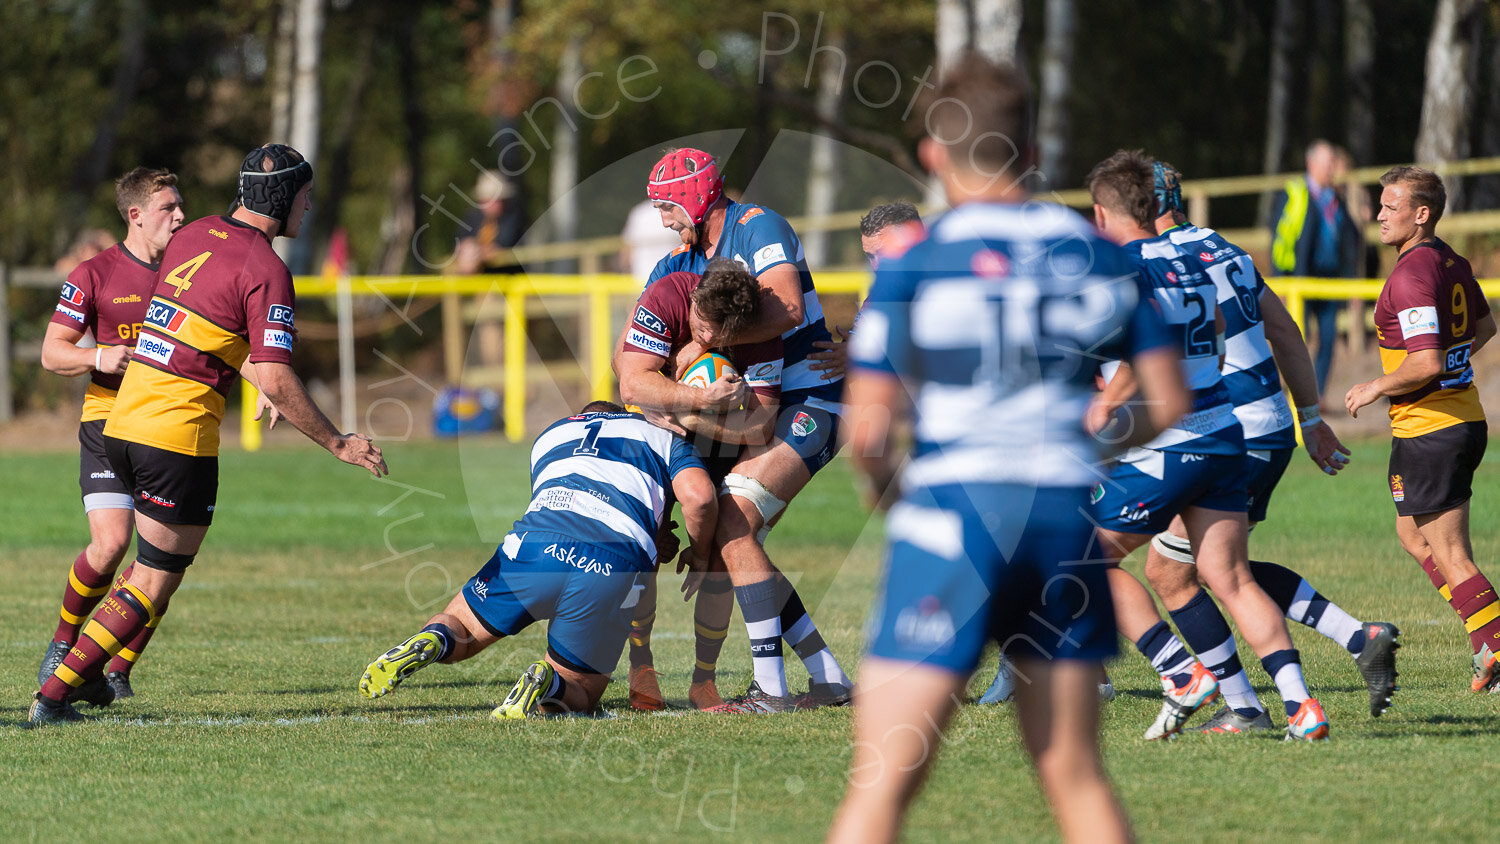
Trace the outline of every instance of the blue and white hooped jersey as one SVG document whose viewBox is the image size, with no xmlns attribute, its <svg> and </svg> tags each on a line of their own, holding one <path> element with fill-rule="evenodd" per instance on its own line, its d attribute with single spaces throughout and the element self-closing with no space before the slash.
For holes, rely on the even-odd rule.
<svg viewBox="0 0 1500 844">
<path fill-rule="evenodd" d="M 513 536 L 535 531 L 565 535 L 608 551 L 623 559 L 637 562 L 642 570 L 648 570 L 656 556 L 655 536 L 662 520 L 672 478 L 685 469 L 705 467 L 691 443 L 645 421 L 641 415 L 600 412 L 572 416 L 552 424 L 535 441 L 531 454 L 531 502 L 525 514 L 512 526 Z"/>
<path fill-rule="evenodd" d="M 961 483 L 1017 483 L 1043 487 L 1089 486 L 1098 481 L 1103 445 L 1083 430 L 1083 417 L 1094 392 L 1094 375 L 1102 359 L 1134 357 L 1138 352 L 1177 345 L 1146 296 L 1137 270 L 1121 249 L 1103 240 L 1081 216 L 1061 206 L 1032 202 L 1024 204 L 967 203 L 935 221 L 927 238 L 897 258 L 883 258 L 849 346 L 852 366 L 899 376 L 913 401 L 916 444 L 902 480 L 906 489 Z"/>
<path fill-rule="evenodd" d="M 1167 234 L 1128 243 L 1123 249 L 1139 267 L 1168 327 L 1177 335 L 1184 380 L 1192 395 L 1192 408 L 1183 418 L 1140 449 L 1134 449 L 1122 459 L 1128 463 L 1143 456 L 1142 450 L 1208 454 L 1244 454 L 1244 437 L 1219 368 L 1216 316 L 1217 288 L 1200 261 L 1177 246 Z"/>
<path fill-rule="evenodd" d="M 821 372 L 811 370 L 807 355 L 815 351 L 814 342 L 831 339 L 824 322 L 821 306 L 800 240 L 786 220 L 780 214 L 760 206 L 730 202 L 726 209 L 724 226 L 714 256 L 732 258 L 748 268 L 757 277 L 772 267 L 785 263 L 793 264 L 799 277 L 804 310 L 803 320 L 798 326 L 782 335 L 784 347 L 783 393 L 838 385 L 840 378 L 825 382 Z M 701 274 L 711 257 L 696 249 L 681 249 L 663 258 L 650 274 L 647 285 L 672 272 L 685 271 Z M 838 407 L 825 408 L 836 412 Z"/>
<path fill-rule="evenodd" d="M 1267 286 L 1250 258 L 1240 247 L 1226 241 L 1216 231 L 1187 224 L 1166 232 L 1172 242 L 1202 263 L 1217 289 L 1218 301 L 1226 322 L 1226 355 L 1222 374 L 1248 449 L 1287 449 L 1296 447 L 1292 412 L 1284 393 L 1272 351 L 1266 339 L 1259 302 Z"/>
</svg>

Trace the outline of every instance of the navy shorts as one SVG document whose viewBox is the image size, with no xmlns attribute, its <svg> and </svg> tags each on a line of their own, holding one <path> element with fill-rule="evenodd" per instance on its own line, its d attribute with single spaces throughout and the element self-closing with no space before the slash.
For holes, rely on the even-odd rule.
<svg viewBox="0 0 1500 844">
<path fill-rule="evenodd" d="M 792 447 L 804 463 L 810 475 L 814 475 L 831 461 L 839 448 L 838 433 L 842 381 L 829 385 L 783 393 L 774 435 Z"/>
<path fill-rule="evenodd" d="M 520 535 L 509 534 L 500 548 L 462 590 L 467 603 L 488 631 L 500 637 L 514 635 L 539 620 L 550 619 L 548 630 L 549 653 L 562 664 L 583 673 L 609 675 L 617 665 L 630 631 L 631 616 L 647 581 L 637 562 L 627 561 L 603 549 L 561 535 L 531 532 Z"/>
<path fill-rule="evenodd" d="M 1247 451 L 1245 463 L 1247 478 L 1247 505 L 1248 520 L 1252 525 L 1265 520 L 1271 495 L 1287 469 L 1295 449 L 1258 450 L 1254 449 Z"/>
<path fill-rule="evenodd" d="M 1230 512 L 1246 512 L 1247 484 L 1246 459 L 1243 454 L 1227 455 L 1148 451 L 1144 459 L 1116 465 L 1110 472 L 1108 479 L 1095 487 L 1092 494 L 1093 514 L 1099 526 L 1122 533 L 1155 534 L 1166 530 L 1174 517 L 1190 506 Z"/>
<path fill-rule="evenodd" d="M 1089 553 L 1094 544 L 1086 488 L 1043 488 L 999 483 L 944 485 L 906 492 L 887 518 L 888 551 L 885 571 L 870 620 L 869 653 L 875 657 L 929 665 L 965 674 L 975 670 L 986 642 L 995 640 L 1008 655 L 1021 658 L 1102 660 L 1117 654 L 1115 617 L 1104 562 Z"/>
</svg>

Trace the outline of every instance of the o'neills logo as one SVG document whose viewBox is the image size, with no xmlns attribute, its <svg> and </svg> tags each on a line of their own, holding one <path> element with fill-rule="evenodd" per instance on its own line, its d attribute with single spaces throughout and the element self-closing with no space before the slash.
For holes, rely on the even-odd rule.
<svg viewBox="0 0 1500 844">
<path fill-rule="evenodd" d="M 135 293 L 124 297 L 117 297 L 112 300 L 114 304 L 137 303 L 142 301 L 141 297 Z"/>
</svg>

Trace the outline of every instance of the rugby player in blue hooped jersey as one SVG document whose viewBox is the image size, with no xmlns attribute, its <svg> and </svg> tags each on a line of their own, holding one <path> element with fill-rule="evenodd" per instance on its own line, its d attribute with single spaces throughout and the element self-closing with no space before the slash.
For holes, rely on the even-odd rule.
<svg viewBox="0 0 1500 844">
<path fill-rule="evenodd" d="M 922 110 L 929 135 L 918 148 L 923 163 L 939 179 L 954 210 L 934 221 L 929 237 L 899 256 L 884 253 L 868 300 L 850 340 L 851 373 L 846 398 L 849 455 L 867 484 L 867 501 L 881 507 L 900 492 L 885 522 L 889 552 L 872 616 L 869 651 L 858 672 L 854 748 L 848 787 L 827 839 L 838 842 L 893 841 L 987 641 L 993 639 L 1012 657 L 1022 681 L 1015 694 L 1023 739 L 1066 841 L 1130 841 L 1129 823 L 1101 766 L 1096 683 L 1101 661 L 1117 652 L 1106 568 L 1089 556 L 1093 533 L 1087 495 L 1105 446 L 1083 428 L 1099 355 L 1132 360 L 1148 401 L 1144 423 L 1120 440 L 1142 443 L 1188 406 L 1172 337 L 1143 295 L 1138 275 L 1120 249 L 1106 242 L 1077 214 L 1059 206 L 1033 202 L 1019 183 L 1027 165 L 1012 138 L 1027 138 L 1028 97 L 1018 72 L 975 55 L 963 58 L 947 71 Z M 908 421 L 915 441 L 908 460 L 898 444 Z"/>
<path fill-rule="evenodd" d="M 1106 238 L 1122 246 L 1136 265 L 1180 344 L 1184 380 L 1193 392 L 1193 411 L 1149 443 L 1126 453 L 1093 495 L 1102 552 L 1117 561 L 1143 545 L 1180 515 L 1204 582 L 1224 604 L 1277 687 L 1286 706 L 1288 739 L 1325 740 L 1330 732 L 1320 705 L 1309 693 L 1282 613 L 1250 573 L 1247 545 L 1246 459 L 1243 431 L 1221 374 L 1224 321 L 1215 284 L 1196 255 L 1189 255 L 1167 235 L 1157 235 L 1153 163 L 1143 153 L 1122 150 L 1095 166 L 1087 178 L 1097 226 Z M 1193 713 L 1212 701 L 1219 691 L 1214 675 L 1185 649 L 1158 614 L 1149 592 L 1130 574 L 1117 565 L 1109 570 L 1120 632 L 1133 641 L 1161 676 L 1165 701 L 1160 714 L 1145 734 L 1148 739 L 1167 738 L 1179 732 Z M 1090 425 L 1097 428 L 1136 393 L 1131 367 L 1122 364 L 1112 375 L 1099 402 L 1091 410 Z M 1215 653 L 1199 655 L 1211 663 L 1220 657 Z"/>
<path fill-rule="evenodd" d="M 837 452 L 842 376 L 827 378 L 810 356 L 831 340 L 800 240 L 782 216 L 761 206 L 733 202 L 723 195 L 723 180 L 711 155 L 687 148 L 669 151 L 650 169 L 646 194 L 661 214 L 663 226 L 678 232 L 684 245 L 661 260 L 653 271 L 647 286 L 676 271 L 703 273 L 712 258 L 731 258 L 746 266 L 764 290 L 758 321 L 735 337 L 738 344 L 783 339 L 781 403 L 770 444 L 748 446 L 721 486 L 722 503 L 716 541 L 750 633 L 754 679 L 745 695 L 731 702 L 733 712 L 776 713 L 796 707 L 847 704 L 851 682 L 826 646 L 792 584 L 778 572 L 763 548 L 766 536 L 789 502 Z M 802 659 L 810 674 L 809 694 L 794 699 L 787 685 L 781 645 L 783 638 Z M 681 351 L 679 360 L 691 360 L 706 349 L 696 339 Z M 659 413 L 647 417 L 682 435 L 687 431 Z"/>
<path fill-rule="evenodd" d="M 719 505 L 707 471 L 694 446 L 612 403 L 597 401 L 548 427 L 535 441 L 531 455 L 531 504 L 487 563 L 422 630 L 370 663 L 358 685 L 365 698 L 382 697 L 419 669 L 435 662 L 452 663 L 468 659 L 503 637 L 514 635 L 538 620 L 549 619 L 546 658 L 532 663 L 491 716 L 496 719 L 522 719 L 536 712 L 581 712 L 595 709 L 624 648 L 634 607 L 658 561 L 657 539 L 670 496 L 680 502 L 690 543 L 679 560 L 679 569 L 707 570 Z"/>
<path fill-rule="evenodd" d="M 1332 476 L 1346 466 L 1348 452 L 1319 413 L 1316 375 L 1302 335 L 1279 297 L 1266 284 L 1247 254 L 1214 230 L 1193 226 L 1183 213 L 1179 174 L 1170 164 L 1157 161 L 1154 166 L 1156 210 L 1155 231 L 1199 260 L 1215 285 L 1226 328 L 1222 374 L 1245 438 L 1249 527 L 1265 520 L 1269 499 L 1296 450 L 1293 415 L 1282 389 L 1283 378 L 1296 406 L 1296 423 L 1301 427 L 1310 459 L 1325 473 Z M 1229 626 L 1200 584 L 1192 549 L 1179 515 L 1168 530 L 1153 536 L 1144 571 L 1184 638 L 1214 675 L 1226 704 L 1199 730 L 1212 733 L 1235 733 L 1271 729 L 1271 721 L 1244 674 Z M 1300 574 L 1276 563 L 1250 560 L 1251 573 L 1287 618 L 1313 628 L 1349 651 L 1366 682 L 1373 716 L 1379 716 L 1391 703 L 1396 675 L 1394 655 L 1400 630 L 1386 622 L 1361 622 L 1313 588 Z"/>
</svg>

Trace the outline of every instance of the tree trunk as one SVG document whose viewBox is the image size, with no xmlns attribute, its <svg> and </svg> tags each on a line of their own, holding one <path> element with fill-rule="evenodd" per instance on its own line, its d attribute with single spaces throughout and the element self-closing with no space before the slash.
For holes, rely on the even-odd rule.
<svg viewBox="0 0 1500 844">
<path fill-rule="evenodd" d="M 1020 52 L 1018 48 L 1023 12 L 1021 0 L 972 0 L 973 32 L 972 47 L 982 54 L 997 61 L 1016 63 Z"/>
<path fill-rule="evenodd" d="M 417 246 L 411 243 L 416 219 L 421 219 L 424 170 L 422 156 L 427 133 L 423 103 L 424 89 L 420 80 L 420 65 L 417 50 L 419 7 L 404 7 L 407 16 L 399 23 L 400 31 L 396 37 L 397 55 L 403 118 L 405 129 L 405 166 L 399 175 L 406 177 L 404 185 L 399 186 L 397 192 L 398 202 L 404 202 L 405 209 L 397 212 L 396 219 L 398 227 L 405 226 L 398 234 L 398 242 L 404 246 Z M 404 270 L 415 249 L 408 248 L 397 253 L 402 257 L 395 271 Z"/>
<path fill-rule="evenodd" d="M 579 215 L 576 188 L 578 182 L 579 162 L 577 104 L 572 97 L 583 74 L 581 53 L 583 40 L 576 35 L 569 39 L 560 58 L 556 97 L 560 105 L 559 119 L 554 127 L 549 179 L 549 206 L 547 217 L 550 222 L 550 241 L 555 242 L 571 241 L 578 237 Z M 577 272 L 577 263 L 573 260 L 555 262 L 553 272 Z"/>
<path fill-rule="evenodd" d="M 1262 169 L 1265 174 L 1273 174 L 1281 171 L 1286 148 L 1293 79 L 1293 55 L 1299 17 L 1297 0 L 1277 0 L 1272 27 L 1270 72 L 1265 141 Z M 1273 192 L 1262 193 L 1258 214 L 1259 225 L 1268 226 Z"/>
<path fill-rule="evenodd" d="M 1470 31 L 1483 7 L 1481 0 L 1439 0 L 1428 45 L 1424 93 L 1419 132 L 1414 151 L 1416 160 L 1425 165 L 1435 165 L 1459 159 L 1463 153 L 1463 143 L 1467 136 L 1471 90 L 1466 76 L 1470 66 L 1469 56 L 1471 48 Z M 1450 209 L 1459 205 L 1459 180 L 1450 178 L 1447 185 Z"/>
<path fill-rule="evenodd" d="M 1071 74 L 1074 57 L 1076 22 L 1076 7 L 1073 0 L 1048 0 L 1046 7 L 1046 31 L 1042 57 L 1040 102 L 1038 119 L 1037 140 L 1040 156 L 1039 162 L 1044 190 L 1060 188 L 1065 185 L 1070 133 L 1068 105 L 1071 95 Z"/>
<path fill-rule="evenodd" d="M 1373 102 L 1375 39 L 1375 29 L 1373 9 L 1370 0 L 1344 0 L 1344 51 L 1345 93 L 1347 104 L 1346 146 L 1355 164 L 1361 166 L 1373 164 L 1375 129 Z"/>
<path fill-rule="evenodd" d="M 842 80 L 844 61 L 840 58 L 824 58 L 819 66 L 815 105 L 820 128 L 813 136 L 809 160 L 808 189 L 806 200 L 806 215 L 813 218 L 830 215 L 835 211 L 840 182 L 840 165 L 842 142 L 831 134 L 831 127 L 839 125 L 844 95 Z M 804 231 L 802 238 L 807 262 L 813 268 L 826 267 L 828 256 L 829 231 L 817 229 Z M 834 29 L 823 42 L 819 40 L 820 35 L 815 32 L 813 44 L 826 45 L 836 57 L 845 55 L 847 40 L 845 31 L 840 27 Z"/>
<path fill-rule="evenodd" d="M 120 124 L 136 100 L 140 76 L 146 59 L 145 40 L 150 20 L 145 0 L 124 0 L 120 7 L 121 27 L 119 38 L 119 56 L 112 82 L 109 106 L 100 113 L 95 123 L 93 142 L 81 162 L 69 191 L 54 251 L 61 253 L 76 234 L 98 186 L 109 178 Z"/>
<path fill-rule="evenodd" d="M 319 69 L 321 58 L 321 40 L 324 23 L 323 0 L 298 0 L 290 136 L 289 143 L 313 165 L 315 173 L 317 167 L 321 104 Z M 278 239 L 277 251 L 295 274 L 304 274 L 310 270 L 313 254 L 312 238 L 294 240 Z M 302 223 L 310 232 L 316 218 L 316 207 Z"/>
<path fill-rule="evenodd" d="M 290 136 L 291 118 L 293 65 L 296 49 L 296 28 L 298 0 L 281 0 L 273 36 L 272 61 L 270 78 L 271 98 L 271 127 L 269 139 L 273 142 L 286 142 Z"/>
<path fill-rule="evenodd" d="M 356 46 L 354 74 L 340 101 L 340 112 L 330 134 L 330 145 L 319 169 L 317 190 L 320 213 L 311 239 L 315 243 L 326 243 L 339 223 L 342 202 L 348 193 L 351 177 L 351 153 L 354 132 L 358 126 L 370 80 L 373 74 L 375 37 L 384 17 L 379 11 L 374 10 L 361 21 L 359 39 Z"/>
<path fill-rule="evenodd" d="M 1500 157 L 1500 27 L 1495 26 L 1496 21 L 1492 16 L 1488 36 L 1488 66 L 1485 71 L 1487 75 L 1487 95 L 1481 134 L 1479 141 L 1479 155 L 1483 157 Z M 1473 198 L 1475 208 L 1492 208 L 1500 206 L 1500 175 L 1491 174 L 1476 178 Z"/>
<path fill-rule="evenodd" d="M 1017 62 L 1019 37 L 1023 15 L 1022 0 L 937 0 L 935 40 L 939 71 L 943 70 L 966 51 L 975 50 L 996 61 Z"/>
</svg>

